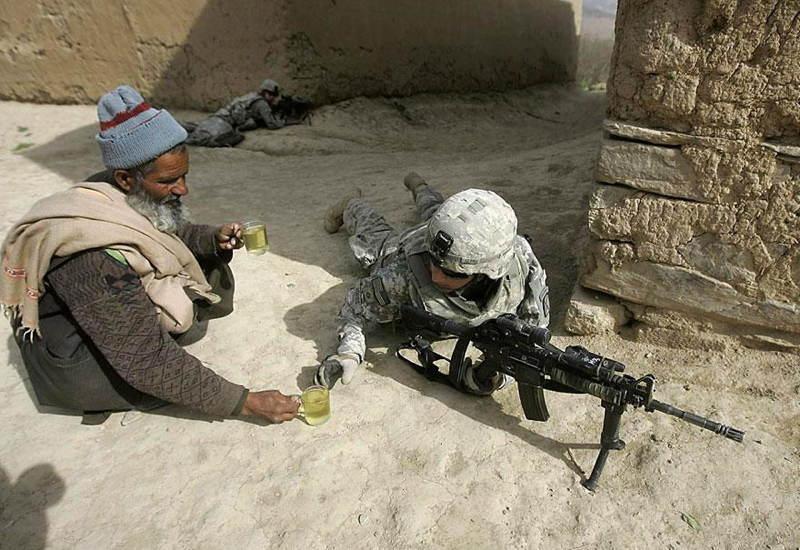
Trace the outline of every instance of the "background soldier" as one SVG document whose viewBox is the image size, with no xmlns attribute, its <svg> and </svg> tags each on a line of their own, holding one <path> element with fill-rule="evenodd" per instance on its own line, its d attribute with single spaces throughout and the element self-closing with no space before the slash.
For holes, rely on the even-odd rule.
<svg viewBox="0 0 800 550">
<path fill-rule="evenodd" d="M 183 123 L 184 128 L 190 133 L 185 143 L 210 147 L 233 147 L 244 139 L 242 132 L 262 127 L 272 130 L 280 129 L 287 125 L 301 123 L 308 118 L 312 103 L 304 98 L 281 95 L 279 86 L 274 80 L 268 79 L 263 81 L 257 92 L 252 92 L 234 99 L 208 118 L 198 123 Z"/>
<path fill-rule="evenodd" d="M 356 258 L 369 275 L 361 279 L 349 290 L 339 315 L 339 342 L 337 353 L 328 357 L 318 369 L 317 381 L 331 388 L 340 374 L 343 383 L 349 384 L 363 359 L 366 347 L 364 330 L 377 323 L 387 323 L 400 319 L 400 304 L 411 304 L 446 318 L 475 325 L 505 313 L 513 313 L 539 326 L 547 326 L 549 319 L 549 303 L 545 272 L 533 252 L 528 238 L 517 235 L 517 219 L 512 207 L 494 192 L 472 188 L 458 193 L 446 200 L 417 174 L 409 173 L 403 183 L 413 194 L 421 224 L 401 233 L 396 230 L 355 192 L 330 208 L 325 217 L 325 230 L 334 234 L 343 224 L 350 235 L 349 244 Z M 469 389 L 476 394 L 489 394 L 502 385 L 503 377 L 498 375 L 490 388 L 481 388 L 469 381 Z"/>
</svg>

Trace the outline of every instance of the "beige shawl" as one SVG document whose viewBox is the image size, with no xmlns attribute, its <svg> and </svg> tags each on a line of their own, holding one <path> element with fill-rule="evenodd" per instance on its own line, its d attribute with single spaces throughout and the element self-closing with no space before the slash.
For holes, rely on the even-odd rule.
<svg viewBox="0 0 800 550">
<path fill-rule="evenodd" d="M 38 300 L 44 290 L 43 280 L 53 257 L 63 257 L 91 249 L 113 249 L 121 252 L 130 266 L 139 276 L 145 290 L 156 308 L 162 326 L 172 333 L 182 333 L 189 329 L 193 320 L 192 298 L 201 297 L 214 304 L 221 299 L 213 293 L 194 255 L 178 237 L 157 230 L 149 220 L 127 205 L 124 193 L 109 183 L 78 183 L 64 191 L 42 199 L 9 231 L 2 248 L 3 275 L 0 279 L 0 303 L 22 319 L 22 328 L 38 331 Z"/>
</svg>

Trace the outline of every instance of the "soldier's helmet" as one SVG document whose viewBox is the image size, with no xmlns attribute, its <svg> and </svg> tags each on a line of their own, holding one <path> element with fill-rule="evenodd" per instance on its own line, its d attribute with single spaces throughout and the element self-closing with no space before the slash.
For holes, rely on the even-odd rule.
<svg viewBox="0 0 800 550">
<path fill-rule="evenodd" d="M 276 96 L 279 92 L 279 86 L 277 82 L 271 79 L 265 79 L 261 84 L 259 88 L 259 92 L 267 91 Z"/>
<path fill-rule="evenodd" d="M 506 274 L 514 254 L 514 243 L 517 232 L 517 218 L 511 206 L 503 199 L 493 192 L 479 189 L 468 189 L 452 196 L 443 203 L 429 221 L 426 237 L 426 244 L 433 261 L 442 268 L 462 274 L 483 274 L 494 279 L 500 278 Z"/>
</svg>

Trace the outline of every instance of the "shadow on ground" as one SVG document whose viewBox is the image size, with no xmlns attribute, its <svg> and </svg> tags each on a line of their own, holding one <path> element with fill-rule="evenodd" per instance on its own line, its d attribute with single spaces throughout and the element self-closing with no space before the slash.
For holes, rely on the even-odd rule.
<svg viewBox="0 0 800 550">
<path fill-rule="evenodd" d="M 98 130 L 96 124 L 90 124 L 67 132 L 46 143 L 29 148 L 20 154 L 25 157 L 73 182 L 79 182 L 91 174 L 102 169 L 102 162 L 97 144 L 94 137 Z"/>
<path fill-rule="evenodd" d="M 24 550 L 43 550 L 47 545 L 48 523 L 46 511 L 60 501 L 66 492 L 66 486 L 64 481 L 51 464 L 41 463 L 27 469 L 18 476 L 16 482 L 12 481 L 4 468 L 0 465 L 0 531 L 1 535 L 0 547 L 4 548 Z"/>
<path fill-rule="evenodd" d="M 390 379 L 411 389 L 426 397 L 434 398 L 453 410 L 489 427 L 507 432 L 535 448 L 563 462 L 572 471 L 584 480 L 587 475 L 575 461 L 571 453 L 572 450 L 599 449 L 599 444 L 593 443 L 562 442 L 536 433 L 534 425 L 525 425 L 521 416 L 508 414 L 497 399 L 497 391 L 493 396 L 477 397 L 462 393 L 449 386 L 428 380 L 394 356 L 398 344 L 409 337 L 389 329 L 379 331 L 372 344 L 376 347 L 389 349 L 388 353 L 367 352 L 366 360 L 373 365 L 370 372 Z M 499 391 L 514 393 L 516 399 L 516 384 Z"/>
</svg>

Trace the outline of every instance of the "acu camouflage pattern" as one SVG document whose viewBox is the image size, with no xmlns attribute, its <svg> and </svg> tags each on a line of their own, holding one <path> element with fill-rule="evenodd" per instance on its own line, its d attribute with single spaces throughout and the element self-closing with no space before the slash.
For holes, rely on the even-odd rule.
<svg viewBox="0 0 800 550">
<path fill-rule="evenodd" d="M 362 199 L 352 199 L 344 213 L 345 228 L 351 235 L 349 243 L 358 261 L 370 274 L 359 280 L 348 292 L 339 314 L 339 354 L 354 354 L 363 359 L 366 348 L 364 332 L 376 324 L 387 323 L 401 319 L 399 305 L 410 303 L 446 318 L 475 325 L 504 313 L 514 313 L 541 326 L 547 326 L 549 319 L 549 303 L 545 272 L 536 258 L 528 242 L 522 237 L 513 235 L 506 265 L 496 291 L 483 308 L 459 296 L 446 295 L 433 285 L 425 265 L 428 260 L 428 223 L 443 203 L 443 196 L 427 185 L 418 189 L 415 199 L 418 214 L 422 223 L 402 233 L 391 227 L 384 218 Z"/>
<path fill-rule="evenodd" d="M 186 142 L 192 145 L 211 146 L 209 147 L 219 146 L 234 145 L 244 139 L 238 132 L 255 129 L 260 126 L 264 126 L 269 129 L 278 129 L 284 126 L 285 122 L 281 116 L 274 112 L 263 96 L 258 93 L 252 92 L 236 98 L 220 109 L 212 116 L 200 122 L 191 132 Z"/>
<path fill-rule="evenodd" d="M 458 273 L 473 274 L 483 273 L 493 279 L 498 279 L 504 276 L 511 265 L 511 260 L 514 253 L 514 242 L 517 237 L 517 218 L 511 206 L 498 195 L 488 190 L 469 189 L 451 196 L 431 217 L 426 234 L 426 243 L 429 251 L 442 267 Z M 453 245 L 443 254 L 437 253 L 437 247 L 431 245 L 440 231 L 453 238 Z"/>
<path fill-rule="evenodd" d="M 234 99 L 216 112 L 213 116 L 223 119 L 236 129 L 243 130 L 252 129 L 262 124 L 270 129 L 280 128 L 284 125 L 282 119 L 274 113 L 264 97 L 258 93 L 252 92 Z"/>
</svg>

